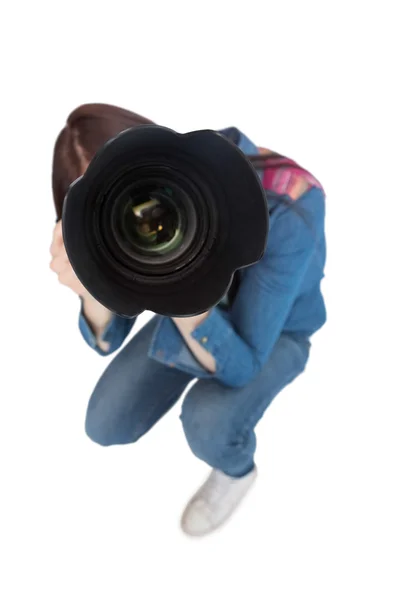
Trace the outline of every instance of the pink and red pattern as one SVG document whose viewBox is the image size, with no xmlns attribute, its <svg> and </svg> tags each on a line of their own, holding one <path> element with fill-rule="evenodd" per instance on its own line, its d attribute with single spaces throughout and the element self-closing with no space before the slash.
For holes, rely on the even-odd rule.
<svg viewBox="0 0 400 600">
<path fill-rule="evenodd" d="M 322 185 L 319 182 L 313 175 L 301 167 L 294 161 L 285 157 L 268 158 L 268 168 L 265 169 L 263 177 L 263 188 L 268 191 L 268 190 L 280 195 L 287 195 L 294 201 L 298 199 L 305 192 L 312 187 L 317 187 L 322 189 Z M 259 150 L 264 151 L 264 149 Z"/>
</svg>

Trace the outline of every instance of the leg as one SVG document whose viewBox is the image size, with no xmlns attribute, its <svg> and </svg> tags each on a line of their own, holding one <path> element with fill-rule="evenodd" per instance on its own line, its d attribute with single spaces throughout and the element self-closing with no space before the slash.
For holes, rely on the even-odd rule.
<svg viewBox="0 0 400 600">
<path fill-rule="evenodd" d="M 181 524 L 184 531 L 190 535 L 205 535 L 222 525 L 231 515 L 246 495 L 255 480 L 257 472 L 254 463 L 254 455 L 256 447 L 255 426 L 274 397 L 304 369 L 308 358 L 309 342 L 297 342 L 287 336 L 282 336 L 278 341 L 267 364 L 256 379 L 244 388 L 236 389 L 225 387 L 213 380 L 202 380 L 191 389 L 184 402 L 181 416 L 186 436 L 190 446 L 195 455 L 213 467 L 213 471 L 208 479 L 190 501 L 183 514 Z"/>
<path fill-rule="evenodd" d="M 153 426 L 172 406 L 179 398 L 192 377 L 178 370 L 165 366 L 149 358 L 147 354 L 151 339 L 158 319 L 155 317 L 141 329 L 108 366 L 95 387 L 89 402 L 86 419 L 86 433 L 92 440 L 102 445 L 123 444 L 135 442 Z"/>
<path fill-rule="evenodd" d="M 198 381 L 189 392 L 183 404 L 181 418 L 187 440 L 194 454 L 214 468 L 232 477 L 240 477 L 249 473 L 254 468 L 254 455 L 256 448 L 256 439 L 254 428 L 275 396 L 304 370 L 308 358 L 310 343 L 306 340 L 299 342 L 288 336 L 282 335 L 275 347 L 268 362 L 256 379 L 243 388 L 228 388 L 211 379 Z"/>
</svg>

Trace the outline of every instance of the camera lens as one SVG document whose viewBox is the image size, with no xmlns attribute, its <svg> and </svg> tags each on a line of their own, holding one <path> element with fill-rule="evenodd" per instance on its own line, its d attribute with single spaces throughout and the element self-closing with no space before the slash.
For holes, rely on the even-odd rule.
<svg viewBox="0 0 400 600">
<path fill-rule="evenodd" d="M 83 285 L 99 302 L 117 314 L 127 317 L 136 316 L 144 310 L 167 316 L 188 316 L 202 313 L 215 306 L 228 290 L 234 272 L 259 260 L 265 250 L 269 221 L 266 197 L 258 174 L 239 149 L 222 135 L 209 129 L 181 134 L 170 129 L 151 125 L 143 125 L 124 131 L 108 142 L 93 158 L 83 176 L 77 179 L 69 189 L 62 216 L 64 241 L 70 262 Z"/>
<path fill-rule="evenodd" d="M 165 255 L 179 247 L 183 239 L 186 229 L 186 221 L 184 212 L 173 199 L 171 188 L 153 189 L 149 186 L 135 193 L 127 194 L 126 202 L 121 215 L 121 225 L 120 229 L 126 241 L 132 245 L 137 252 L 148 256 Z"/>
<path fill-rule="evenodd" d="M 197 215 L 192 201 L 182 188 L 171 183 L 167 184 L 157 181 L 141 181 L 124 189 L 120 194 L 115 203 L 113 213 L 113 229 L 116 242 L 123 251 L 140 263 L 150 265 L 170 263 L 180 257 L 191 245 L 196 235 Z"/>
</svg>

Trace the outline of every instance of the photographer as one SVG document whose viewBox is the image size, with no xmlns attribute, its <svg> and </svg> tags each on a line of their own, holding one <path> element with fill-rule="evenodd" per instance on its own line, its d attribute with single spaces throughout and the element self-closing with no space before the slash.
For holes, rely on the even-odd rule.
<svg viewBox="0 0 400 600">
<path fill-rule="evenodd" d="M 320 287 L 325 261 L 325 195 L 319 183 L 308 173 L 292 161 L 256 146 L 236 127 L 221 131 L 253 162 L 266 192 L 269 211 L 269 234 L 266 252 L 260 261 L 236 273 L 230 290 L 217 306 L 195 317 L 172 318 L 156 315 L 129 341 L 108 366 L 95 388 L 89 402 L 85 430 L 92 440 L 104 446 L 136 442 L 178 401 L 192 379 L 199 379 L 184 398 L 181 419 L 188 444 L 195 455 L 213 468 L 211 475 L 189 503 L 182 518 L 182 527 L 190 536 L 207 534 L 227 520 L 253 483 L 257 473 L 254 459 L 256 440 L 254 429 L 275 396 L 304 370 L 309 357 L 310 337 L 325 323 L 326 315 Z M 61 219 L 63 202 L 70 184 L 84 174 L 94 155 L 106 142 L 122 131 L 151 121 L 128 111 L 108 105 L 82 105 L 71 114 L 55 145 L 53 168 L 53 191 L 57 217 Z M 60 280 L 82 299 L 78 325 L 85 341 L 103 357 L 118 350 L 133 327 L 135 320 L 114 314 L 92 297 L 76 276 L 66 254 L 60 220 L 55 227 L 51 249 L 51 267 Z"/>
</svg>

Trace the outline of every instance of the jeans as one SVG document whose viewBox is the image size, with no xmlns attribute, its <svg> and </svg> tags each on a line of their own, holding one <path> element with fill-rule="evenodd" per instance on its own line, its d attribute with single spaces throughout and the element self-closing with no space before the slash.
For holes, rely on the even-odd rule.
<svg viewBox="0 0 400 600">
<path fill-rule="evenodd" d="M 242 477 L 253 469 L 256 440 L 254 428 L 275 396 L 304 370 L 308 359 L 310 344 L 308 339 L 295 339 L 287 335 L 281 335 L 272 352 L 267 363 L 255 379 L 242 388 L 229 388 L 212 379 L 199 379 L 187 393 L 182 404 L 181 419 L 185 436 L 193 454 L 213 467 L 232 477 Z M 103 446 L 136 442 L 176 403 L 193 377 L 173 367 L 166 366 L 148 357 L 148 350 L 157 320 L 154 316 L 116 356 L 108 366 L 95 387 L 89 402 L 86 419 L 86 433 L 94 441 Z"/>
</svg>

